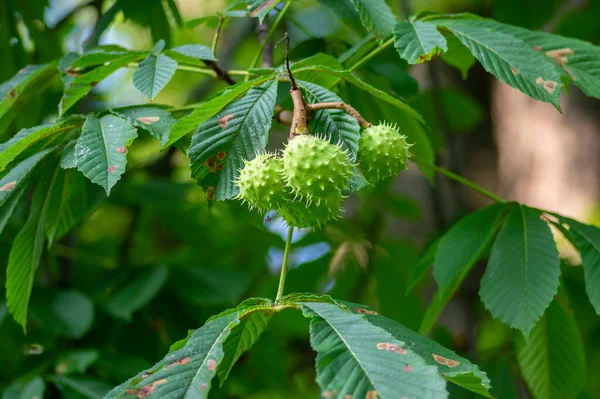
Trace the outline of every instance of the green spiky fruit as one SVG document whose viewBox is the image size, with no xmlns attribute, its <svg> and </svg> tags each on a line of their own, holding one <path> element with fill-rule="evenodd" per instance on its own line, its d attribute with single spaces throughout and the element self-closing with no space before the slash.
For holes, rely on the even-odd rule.
<svg viewBox="0 0 600 399">
<path fill-rule="evenodd" d="M 335 195 L 318 203 L 314 201 L 310 203 L 305 199 L 293 201 L 287 201 L 280 204 L 279 213 L 288 224 L 290 226 L 298 228 L 307 228 L 320 227 L 332 219 L 336 219 L 341 209 L 342 195 Z"/>
<path fill-rule="evenodd" d="M 366 180 L 373 183 L 391 176 L 397 175 L 403 170 L 407 168 L 407 161 L 409 157 L 409 149 L 410 145 L 406 142 L 406 136 L 402 135 L 396 127 L 388 124 L 381 124 L 369 127 L 362 132 L 359 142 L 359 148 L 357 156 L 358 162 Z"/>
<path fill-rule="evenodd" d="M 310 135 L 300 135 L 291 140 L 283 152 L 283 171 L 284 181 L 296 196 L 305 199 L 310 203 L 314 201 L 318 203 L 331 197 L 339 196 L 348 187 L 352 172 L 352 165 L 347 154 L 339 145 L 335 145 L 326 140 Z"/>
<path fill-rule="evenodd" d="M 244 161 L 245 165 L 240 171 L 239 176 L 236 182 L 240 191 L 237 198 L 247 202 L 250 208 L 256 208 L 262 212 L 272 209 L 276 209 L 279 204 L 285 200 L 287 194 L 283 184 L 282 175 L 283 162 L 281 158 L 278 158 L 271 154 L 262 154 L 250 161 Z"/>
</svg>

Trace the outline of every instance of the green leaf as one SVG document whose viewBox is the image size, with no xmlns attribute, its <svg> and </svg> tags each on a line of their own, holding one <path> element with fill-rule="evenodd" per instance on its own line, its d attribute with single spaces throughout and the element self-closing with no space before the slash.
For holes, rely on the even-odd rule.
<svg viewBox="0 0 600 399">
<path fill-rule="evenodd" d="M 75 162 L 79 171 L 80 171 L 93 182 L 103 187 L 108 195 L 123 173 L 127 162 L 126 155 L 128 145 L 137 137 L 137 133 L 127 121 L 114 115 L 106 115 L 99 118 L 91 117 L 87 118 L 82 129 L 82 133 L 75 146 Z"/>
<path fill-rule="evenodd" d="M 32 379 L 28 381 L 18 380 L 7 387 L 2 394 L 2 399 L 22 399 L 43 398 L 44 393 L 45 389 L 45 384 L 41 377 L 37 376 Z"/>
<path fill-rule="evenodd" d="M 79 68 L 87 68 L 104 64 L 110 62 L 127 55 L 136 54 L 138 59 L 142 59 L 148 56 L 151 53 L 147 52 L 131 51 L 115 46 L 109 46 L 107 47 L 99 46 L 90 50 L 74 59 L 67 69 L 72 73 L 76 73 Z"/>
<path fill-rule="evenodd" d="M 57 336 L 76 339 L 81 338 L 91 328 L 94 318 L 94 306 L 90 298 L 79 291 L 71 290 L 52 291 L 41 289 L 36 291 L 32 297 L 31 304 L 31 320 L 35 322 L 45 331 Z"/>
<path fill-rule="evenodd" d="M 6 274 L 6 297 L 8 310 L 16 321 L 26 330 L 28 307 L 36 271 L 38 267 L 43 249 L 46 218 L 49 200 L 49 194 L 56 177 L 56 171 L 50 175 L 46 173 L 38 184 L 32 200 L 31 210 L 28 219 L 13 241 L 9 256 Z"/>
<path fill-rule="evenodd" d="M 125 118 L 134 126 L 147 131 L 154 137 L 161 141 L 161 144 L 165 145 L 168 140 L 169 131 L 176 122 L 176 119 L 172 116 L 170 112 L 157 106 L 148 105 L 146 106 L 134 106 L 116 109 L 113 109 L 112 112 L 117 115 Z"/>
<path fill-rule="evenodd" d="M 64 94 L 59 104 L 59 112 L 61 116 L 76 103 L 80 99 L 89 93 L 91 89 L 97 85 L 101 81 L 113 73 L 132 62 L 136 62 L 140 59 L 140 55 L 136 53 L 129 53 L 113 60 L 107 64 L 98 67 L 89 72 L 85 73 L 73 80 L 67 80 L 69 83 L 65 88 Z"/>
<path fill-rule="evenodd" d="M 144 271 L 129 279 L 126 285 L 111 293 L 107 302 L 103 304 L 103 309 L 116 318 L 131 321 L 133 313 L 141 309 L 152 301 L 160 292 L 166 283 L 168 276 L 168 269 L 164 266 L 160 266 Z"/>
<path fill-rule="evenodd" d="M 234 365 L 243 353 L 249 350 L 260 337 L 260 336 L 265 329 L 269 320 L 268 316 L 263 312 L 258 311 L 250 313 L 243 318 L 238 325 L 234 327 L 231 333 L 225 342 L 223 347 L 224 353 L 224 357 L 222 362 L 217 369 L 221 386 L 223 385 Z"/>
<path fill-rule="evenodd" d="M 0 208 L 16 193 L 20 192 L 20 189 L 25 188 L 24 182 L 26 182 L 27 178 L 35 167 L 50 151 L 50 149 L 48 149 L 33 155 L 20 162 L 0 178 Z"/>
<path fill-rule="evenodd" d="M 321 387 L 323 397 L 332 397 L 343 398 L 346 394 L 356 398 L 380 397 L 385 398 L 399 398 L 403 397 L 431 399 L 448 397 L 444 381 L 439 375 L 436 367 L 428 364 L 404 342 L 397 339 L 385 330 L 370 323 L 360 314 L 355 314 L 334 304 L 306 302 L 301 303 L 304 316 L 311 318 L 310 336 L 312 348 L 317 352 L 317 382 Z"/>
<path fill-rule="evenodd" d="M 5 133 L 17 115 L 26 111 L 27 105 L 32 98 L 36 98 L 53 82 L 57 75 L 56 62 L 42 65 L 30 65 L 20 70 L 14 77 L 0 85 L 0 138 Z"/>
<path fill-rule="evenodd" d="M 538 31 L 534 31 L 500 23 L 492 20 L 482 20 L 479 25 L 507 35 L 511 35 L 526 43 L 528 47 L 540 55 L 534 59 L 543 58 L 543 54 L 547 60 L 556 64 L 561 72 L 562 76 L 567 77 L 587 95 L 600 99 L 600 47 L 581 40 Z"/>
<path fill-rule="evenodd" d="M 75 150 L 76 140 L 70 140 L 65 146 L 62 153 L 60 163 L 61 167 L 64 169 L 76 168 L 75 157 Z"/>
<path fill-rule="evenodd" d="M 17 156 L 37 142 L 52 135 L 68 131 L 81 125 L 81 121 L 77 119 L 71 119 L 71 120 L 56 124 L 50 124 L 42 125 L 31 128 L 21 129 L 18 133 L 5 143 L 0 144 L 0 171 L 3 171 L 10 162 L 14 160 Z"/>
<path fill-rule="evenodd" d="M 106 382 L 82 377 L 70 377 L 59 375 L 48 376 L 48 380 L 56 386 L 64 399 L 102 399 L 106 393 L 110 390 L 110 386 Z"/>
<path fill-rule="evenodd" d="M 517 348 L 517 358 L 523 377 L 534 399 L 567 399 L 576 398 L 583 388 L 585 381 L 586 373 L 584 347 L 577 323 L 572 313 L 566 309 L 558 297 L 550 305 L 542 319 L 531 332 L 528 341 L 519 338 Z"/>
<path fill-rule="evenodd" d="M 572 219 L 560 217 L 561 222 L 566 223 L 570 227 L 569 231 L 573 237 L 575 244 L 581 255 L 584 272 L 586 291 L 590 300 L 596 311 L 600 315 L 600 228 L 594 226 L 583 224 Z"/>
<path fill-rule="evenodd" d="M 463 80 L 467 79 L 469 70 L 476 63 L 476 58 L 472 55 L 470 51 L 455 35 L 450 32 L 443 32 L 443 36 L 445 37 L 448 49 L 441 57 L 442 60 L 449 65 L 458 69 L 461 73 Z"/>
<path fill-rule="evenodd" d="M 142 93 L 153 100 L 158 94 L 169 82 L 177 69 L 178 63 L 164 54 L 151 54 L 140 63 L 133 75 L 133 82 L 135 87 Z"/>
<path fill-rule="evenodd" d="M 401 21 L 394 29 L 394 45 L 400 56 L 410 64 L 416 64 L 428 61 L 442 54 L 447 51 L 446 41 L 435 25 L 429 24 L 419 21 Z"/>
<path fill-rule="evenodd" d="M 60 355 L 55 368 L 55 372 L 58 374 L 84 374 L 90 366 L 96 362 L 100 356 L 98 350 L 94 349 L 82 349 L 78 350 L 72 350 Z"/>
<path fill-rule="evenodd" d="M 444 291 L 459 274 L 465 269 L 470 269 L 483 254 L 491 243 L 495 234 L 500 227 L 502 218 L 507 206 L 503 204 L 495 204 L 480 209 L 463 218 L 450 229 L 440 240 L 433 267 L 433 274 L 441 292 Z"/>
<path fill-rule="evenodd" d="M 489 391 L 491 388 L 489 379 L 486 374 L 468 360 L 459 356 L 454 352 L 431 340 L 383 316 L 366 312 L 365 316 L 370 323 L 387 331 L 396 339 L 404 342 L 406 346 L 424 359 L 427 364 L 437 367 L 441 376 L 447 380 L 457 385 L 486 397 L 491 398 Z"/>
<path fill-rule="evenodd" d="M 536 99 L 553 104 L 556 108 L 560 109 L 559 99 L 561 86 L 560 74 L 551 62 L 523 41 L 511 35 L 490 29 L 487 21 L 474 19 L 446 19 L 444 20 L 433 20 L 434 24 L 443 26 L 450 30 L 471 52 L 480 62 L 485 69 L 501 81 Z"/>
<path fill-rule="evenodd" d="M 171 399 L 187 397 L 206 398 L 211 388 L 211 381 L 224 359 L 224 343 L 234 328 L 239 325 L 246 312 L 251 313 L 259 310 L 253 306 L 250 310 L 244 309 L 234 309 L 212 318 L 202 327 L 194 332 L 188 339 L 178 345 L 179 349 L 169 353 L 166 357 L 150 369 L 144 371 L 112 390 L 106 395 L 105 399 L 138 395 L 158 397 L 166 399 Z M 270 311 L 270 305 L 263 305 L 262 311 Z"/>
<path fill-rule="evenodd" d="M 311 71 L 309 67 L 316 66 L 322 66 L 336 70 L 342 70 L 343 68 L 342 64 L 338 60 L 338 59 L 328 54 L 319 53 L 296 62 L 290 66 L 296 80 L 302 80 L 314 83 L 327 88 L 334 86 L 340 80 L 338 77 L 330 75 L 325 75 L 316 71 Z M 283 66 L 280 69 L 280 73 L 285 73 Z M 295 72 L 300 69 L 305 69 L 305 71 Z"/>
<path fill-rule="evenodd" d="M 0 234 L 1 234 L 8 221 L 14 212 L 21 198 L 25 192 L 25 187 L 22 187 L 15 192 L 11 197 L 6 200 L 2 206 L 0 206 Z"/>
<path fill-rule="evenodd" d="M 188 152 L 193 177 L 197 179 L 202 186 L 206 188 L 210 186 L 214 187 L 214 199 L 221 200 L 230 199 L 237 195 L 238 191 L 235 181 L 240 169 L 244 166 L 243 160 L 252 160 L 257 154 L 264 152 L 268 139 L 277 93 L 278 80 L 271 80 L 258 87 L 254 87 L 241 99 L 225 107 L 219 115 L 213 117 L 202 124 L 194 135 Z"/>
<path fill-rule="evenodd" d="M 168 56 L 179 63 L 199 66 L 203 66 L 205 65 L 204 61 L 217 61 L 217 59 L 210 48 L 206 46 L 198 44 L 189 44 L 180 46 L 164 51 L 164 54 Z"/>
<path fill-rule="evenodd" d="M 481 280 L 480 295 L 483 302 L 494 318 L 498 318 L 510 326 L 521 330 L 526 337 L 542 315 L 556 293 L 559 285 L 560 264 L 556 247 L 551 231 L 547 224 L 541 220 L 538 211 L 517 203 L 511 210 L 494 243 L 486 270 Z"/>
<path fill-rule="evenodd" d="M 352 161 L 355 161 L 358 148 L 358 142 L 360 138 L 360 127 L 356 119 L 342 110 L 332 109 L 316 111 L 312 116 L 309 125 L 309 129 L 311 133 L 321 137 L 326 137 L 333 143 L 341 143 L 342 147 L 349 153 Z M 297 84 L 304 89 L 305 100 L 311 104 L 325 102 L 344 102 L 341 98 L 334 93 L 318 85 L 308 82 L 297 80 Z"/>
<path fill-rule="evenodd" d="M 48 247 L 69 232 L 84 216 L 87 210 L 86 203 L 87 205 L 86 185 L 83 175 L 73 169 L 66 170 L 61 168 L 58 172 L 51 190 L 48 206 L 48 210 L 45 227 L 45 231 L 48 242 Z"/>
<path fill-rule="evenodd" d="M 366 28 L 381 39 L 384 39 L 391 36 L 396 22 L 396 18 L 390 7 L 386 4 L 385 0 L 350 0 L 359 14 L 361 21 Z"/>
<path fill-rule="evenodd" d="M 223 108 L 249 91 L 253 87 L 261 84 L 268 80 L 270 76 L 260 76 L 262 77 L 246 82 L 241 82 L 222 91 L 217 93 L 210 99 L 199 106 L 189 115 L 178 120 L 169 133 L 169 140 L 162 146 L 164 148 L 173 144 L 184 136 L 198 128 L 201 124 L 220 112 Z"/>
</svg>

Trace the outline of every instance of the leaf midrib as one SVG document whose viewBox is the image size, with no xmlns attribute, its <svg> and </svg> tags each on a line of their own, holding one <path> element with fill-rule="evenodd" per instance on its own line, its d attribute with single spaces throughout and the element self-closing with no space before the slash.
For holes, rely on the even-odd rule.
<svg viewBox="0 0 600 399">
<path fill-rule="evenodd" d="M 344 344 L 348 350 L 352 355 L 356 362 L 363 371 L 364 374 L 367 378 L 373 387 L 376 387 L 372 379 L 367 372 L 359 360 L 357 356 L 348 343 L 344 338 L 340 332 L 317 310 L 313 307 L 309 307 L 313 311 L 333 329 L 340 339 Z"/>
</svg>

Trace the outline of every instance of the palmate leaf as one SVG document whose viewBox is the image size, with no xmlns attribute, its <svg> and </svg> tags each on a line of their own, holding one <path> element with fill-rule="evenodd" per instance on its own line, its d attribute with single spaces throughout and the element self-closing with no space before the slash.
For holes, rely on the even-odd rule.
<svg viewBox="0 0 600 399">
<path fill-rule="evenodd" d="M 49 248 L 55 242 L 71 230 L 84 217 L 86 210 L 86 184 L 84 176 L 74 169 L 66 169 L 61 168 L 57 173 L 54 185 L 51 190 L 45 227 L 45 231 Z"/>
<path fill-rule="evenodd" d="M 10 251 L 6 275 L 6 297 L 8 310 L 13 316 L 16 322 L 26 330 L 27 312 L 35 275 L 40 261 L 44 243 L 45 226 L 51 189 L 56 177 L 59 167 L 42 176 L 34 194 L 30 213 L 26 222 L 15 238 Z"/>
<path fill-rule="evenodd" d="M 565 217 L 559 217 L 560 222 L 567 224 L 570 228 L 569 230 L 574 240 L 573 244 L 577 247 L 581 255 L 584 272 L 586 292 L 597 314 L 600 314 L 600 228 L 595 226 L 587 225 Z"/>
<path fill-rule="evenodd" d="M 404 21 L 396 25 L 394 29 L 394 45 L 400 56 L 411 64 L 416 64 L 428 61 L 442 54 L 448 50 L 446 40 L 438 30 L 435 25 L 429 24 L 417 20 L 415 21 Z"/>
<path fill-rule="evenodd" d="M 468 360 L 459 356 L 454 352 L 423 336 L 399 324 L 392 320 L 371 311 L 365 311 L 363 307 L 352 308 L 356 312 L 365 314 L 366 319 L 371 323 L 389 332 L 394 338 L 404 342 L 413 351 L 424 359 L 426 363 L 437 367 L 440 375 L 448 381 L 486 397 L 492 397 L 489 392 L 491 388 L 489 379 L 486 374 Z"/>
<path fill-rule="evenodd" d="M 443 236 L 438 245 L 433 268 L 433 274 L 441 292 L 444 291 L 463 270 L 471 268 L 491 243 L 494 236 L 500 226 L 500 221 L 507 208 L 505 204 L 495 204 L 483 208 L 463 218 L 457 223 Z"/>
<path fill-rule="evenodd" d="M 517 349 L 517 359 L 524 379 L 534 399 L 567 399 L 576 398 L 583 388 L 586 374 L 584 347 L 577 323 L 574 317 L 562 302 L 560 298 L 556 298 L 550 305 L 545 314 L 532 331 L 528 340 L 519 339 Z"/>
<path fill-rule="evenodd" d="M 396 338 L 383 329 L 368 322 L 362 315 L 352 313 L 335 304 L 311 302 L 301 303 L 304 316 L 311 318 L 311 345 L 317 352 L 317 381 L 321 388 L 323 397 L 332 398 L 372 398 L 391 399 L 405 397 L 419 399 L 448 398 L 444 380 L 438 375 L 437 367 L 429 365 L 404 342 Z"/>
<path fill-rule="evenodd" d="M 25 150 L 37 142 L 45 138 L 55 134 L 59 134 L 81 126 L 82 120 L 78 118 L 71 118 L 68 120 L 55 124 L 50 124 L 42 125 L 31 128 L 21 129 L 18 133 L 5 143 L 0 144 L 0 172 L 4 170 L 6 166 Z"/>
<path fill-rule="evenodd" d="M 244 165 L 243 160 L 251 160 L 258 154 L 265 151 L 272 119 L 274 107 L 277 95 L 278 80 L 271 80 L 258 87 L 254 87 L 241 99 L 232 103 L 226 107 L 217 115 L 203 123 L 193 137 L 188 153 L 190 160 L 192 174 L 207 191 L 207 198 L 219 200 L 231 199 L 239 192 L 235 182 L 238 172 Z M 208 188 L 213 187 L 212 194 Z"/>
<path fill-rule="evenodd" d="M 380 40 L 384 39 L 391 35 L 396 22 L 396 18 L 393 12 L 386 2 L 385 0 L 349 0 L 354 6 L 360 17 L 361 21 L 366 28 L 380 38 Z"/>
<path fill-rule="evenodd" d="M 108 195 L 125 170 L 127 160 L 126 155 L 128 146 L 138 135 L 129 122 L 114 115 L 109 114 L 99 118 L 91 117 L 87 118 L 83 126 L 82 133 L 75 146 L 75 162 L 79 171 L 80 171 L 93 182 L 103 187 Z"/>
<path fill-rule="evenodd" d="M 166 86 L 171 79 L 177 69 L 178 63 L 166 55 L 160 54 L 151 54 L 141 62 L 133 75 L 133 83 L 136 88 L 152 100 L 156 97 L 161 90 Z"/>
<path fill-rule="evenodd" d="M 191 114 L 178 120 L 169 133 L 169 140 L 162 146 L 164 148 L 173 144 L 184 136 L 198 128 L 203 123 L 221 111 L 225 106 L 247 93 L 252 87 L 257 86 L 269 80 L 270 76 L 263 76 L 247 82 L 241 82 L 218 93 L 195 109 Z"/>
<path fill-rule="evenodd" d="M 486 70 L 501 81 L 536 99 L 553 104 L 556 108 L 560 109 L 559 98 L 562 85 L 559 72 L 546 57 L 537 52 L 529 45 L 515 36 L 491 29 L 487 21 L 467 16 L 464 20 L 459 17 L 446 19 L 442 17 L 427 19 L 426 22 L 447 28 L 464 44 L 479 61 Z"/>
<path fill-rule="evenodd" d="M 16 116 L 20 113 L 24 111 L 30 99 L 38 97 L 45 89 L 57 76 L 56 62 L 42 65 L 30 65 L 22 69 L 11 79 L 5 82 L 0 85 L 0 137 L 4 134 Z"/>
<path fill-rule="evenodd" d="M 185 339 L 173 345 L 172 350 L 167 356 L 153 367 L 139 374 L 128 381 L 110 391 L 104 399 L 138 396 L 146 397 L 150 395 L 166 399 L 185 398 L 206 398 L 210 390 L 213 377 L 221 367 L 228 368 L 225 356 L 225 343 L 232 334 L 235 342 L 237 334 L 244 334 L 235 330 L 245 318 L 256 312 L 261 312 L 265 315 L 274 313 L 269 300 L 254 300 L 241 304 L 238 308 L 229 310 L 212 318 L 202 327 L 191 334 Z M 226 355 L 231 357 L 231 352 Z"/>
<path fill-rule="evenodd" d="M 309 125 L 309 129 L 311 133 L 319 136 L 328 138 L 331 142 L 336 144 L 340 142 L 343 148 L 348 151 L 351 156 L 351 160 L 355 161 L 358 148 L 358 142 L 360 138 L 360 127 L 356 119 L 342 110 L 332 109 L 316 111 L 312 116 Z M 341 98 L 334 93 L 316 84 L 299 80 L 296 82 L 304 91 L 305 100 L 311 104 L 325 102 L 344 102 Z"/>
<path fill-rule="evenodd" d="M 138 61 L 144 56 L 137 53 L 129 53 L 114 59 L 107 64 L 98 67 L 74 79 L 67 79 L 64 94 L 59 104 L 59 112 L 61 116 L 76 103 L 80 99 L 89 93 L 91 89 L 95 87 L 98 83 L 109 76 L 113 73 L 132 62 Z M 68 72 L 67 74 L 77 74 L 77 72 Z"/>
<path fill-rule="evenodd" d="M 526 337 L 542 315 L 556 293 L 559 285 L 560 265 L 556 245 L 549 227 L 540 217 L 539 212 L 518 203 L 511 210 L 493 245 L 487 268 L 481 280 L 480 297 L 492 316 L 501 320 L 512 327 L 521 330 Z"/>
</svg>

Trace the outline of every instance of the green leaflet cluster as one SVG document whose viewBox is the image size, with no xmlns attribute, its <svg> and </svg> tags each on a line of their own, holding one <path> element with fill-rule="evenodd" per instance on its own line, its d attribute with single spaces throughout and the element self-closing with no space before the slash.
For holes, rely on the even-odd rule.
<svg viewBox="0 0 600 399">
<path fill-rule="evenodd" d="M 208 397 L 213 378 L 218 375 L 222 385 L 238 358 L 251 348 L 267 326 L 269 319 L 285 309 L 299 309 L 311 320 L 310 329 L 311 344 L 317 353 L 317 381 L 321 387 L 323 398 L 368 398 L 391 399 L 404 396 L 414 398 L 448 398 L 445 379 L 489 398 L 490 381 L 484 372 L 464 358 L 430 340 L 363 306 L 335 301 L 330 298 L 306 294 L 292 294 L 275 303 L 265 299 L 255 298 L 244 301 L 237 308 L 231 309 L 209 319 L 203 327 L 190 333 L 187 338 L 174 344 L 166 357 L 151 368 L 140 373 L 108 393 L 105 398 L 151 397 L 171 398 Z"/>
</svg>

